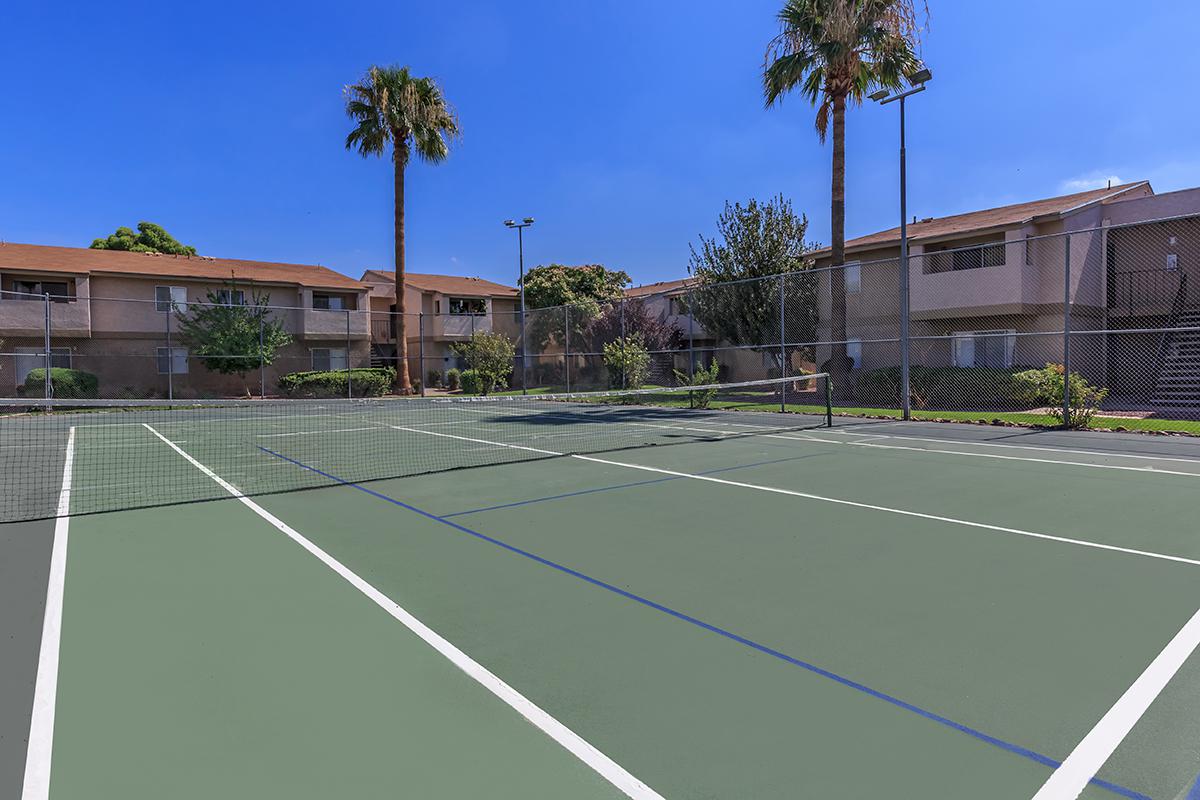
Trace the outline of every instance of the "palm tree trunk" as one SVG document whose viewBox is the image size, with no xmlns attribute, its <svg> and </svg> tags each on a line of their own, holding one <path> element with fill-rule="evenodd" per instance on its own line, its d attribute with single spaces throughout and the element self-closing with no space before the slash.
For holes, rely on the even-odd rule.
<svg viewBox="0 0 1200 800">
<path fill-rule="evenodd" d="M 405 161 L 398 148 L 394 158 L 394 240 L 396 313 L 395 317 L 396 355 L 396 371 L 395 388 L 399 394 L 411 394 L 411 381 L 408 362 L 408 347 L 406 331 L 406 315 L 405 280 L 406 272 L 405 249 Z"/>
<path fill-rule="evenodd" d="M 838 268 L 845 263 L 845 121 L 846 97 L 842 95 L 833 98 L 832 113 L 833 144 L 832 149 L 831 211 L 831 264 Z M 846 342 L 847 332 L 845 276 L 844 269 L 833 269 L 830 273 L 831 297 L 831 338 L 833 342 L 829 370 L 835 389 L 844 396 L 848 390 L 847 379 L 849 371 Z"/>
</svg>

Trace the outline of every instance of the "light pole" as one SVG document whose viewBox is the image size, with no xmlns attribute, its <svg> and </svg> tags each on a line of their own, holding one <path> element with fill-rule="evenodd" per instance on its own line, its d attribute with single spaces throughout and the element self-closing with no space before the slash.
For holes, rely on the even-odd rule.
<svg viewBox="0 0 1200 800">
<path fill-rule="evenodd" d="M 891 96 L 889 90 L 881 89 L 868 96 L 884 105 L 898 100 L 900 104 L 900 232 L 900 322 L 902 419 L 907 420 L 911 419 L 910 368 L 910 280 L 908 259 L 907 212 L 905 105 L 906 98 L 925 90 L 925 85 L 932 77 L 930 70 L 924 67 L 908 76 L 911 89 Z"/>
<path fill-rule="evenodd" d="M 532 225 L 535 220 L 531 217 L 526 217 L 520 222 L 511 219 L 503 221 L 506 227 L 517 230 L 519 247 L 519 274 L 520 308 L 521 358 L 522 370 L 522 394 L 527 394 L 528 374 L 528 342 L 527 338 L 523 257 L 523 229 Z"/>
</svg>

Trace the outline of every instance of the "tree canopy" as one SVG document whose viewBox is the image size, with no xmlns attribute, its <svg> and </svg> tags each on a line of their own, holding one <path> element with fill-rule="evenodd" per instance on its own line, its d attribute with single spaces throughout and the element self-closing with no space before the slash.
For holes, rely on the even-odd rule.
<svg viewBox="0 0 1200 800">
<path fill-rule="evenodd" d="M 168 233 L 158 224 L 146 221 L 142 221 L 137 224 L 137 232 L 127 227 L 118 227 L 114 233 L 105 238 L 96 238 L 89 247 L 92 249 L 102 249 L 123 251 L 193 256 L 197 254 L 196 247 L 182 244 Z"/>
<path fill-rule="evenodd" d="M 552 339 L 565 339 L 568 317 L 571 337 L 584 332 L 608 307 L 622 300 L 624 287 L 632 281 L 627 273 L 621 270 L 611 270 L 601 265 L 568 266 L 559 264 L 537 266 L 524 274 L 525 302 L 530 309 L 555 309 L 529 314 L 528 327 L 531 341 L 543 346 Z M 559 311 L 557 307 L 568 307 L 567 311 Z"/>
<path fill-rule="evenodd" d="M 745 204 L 727 202 L 717 221 L 717 237 L 700 237 L 699 247 L 692 245 L 688 268 L 698 282 L 688 296 L 692 313 L 710 335 L 728 342 L 776 352 L 780 338 L 780 299 L 785 303 L 784 337 L 788 343 L 811 342 L 816 338 L 817 307 L 817 274 L 803 274 L 814 265 L 806 253 L 819 245 L 806 241 L 808 218 L 795 215 L 790 202 L 781 195 L 763 203 L 753 198 Z M 787 273 L 787 278 L 774 278 Z"/>
</svg>

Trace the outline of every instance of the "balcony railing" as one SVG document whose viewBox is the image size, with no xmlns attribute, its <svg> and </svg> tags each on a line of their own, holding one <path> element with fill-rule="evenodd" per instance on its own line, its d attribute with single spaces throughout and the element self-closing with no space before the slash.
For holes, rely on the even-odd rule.
<svg viewBox="0 0 1200 800">
<path fill-rule="evenodd" d="M 1189 307 L 1200 302 L 1200 281 L 1190 280 L 1184 270 L 1148 269 L 1113 273 L 1109 285 L 1108 307 L 1115 313 L 1136 314 L 1170 314 L 1174 305 Z"/>
</svg>

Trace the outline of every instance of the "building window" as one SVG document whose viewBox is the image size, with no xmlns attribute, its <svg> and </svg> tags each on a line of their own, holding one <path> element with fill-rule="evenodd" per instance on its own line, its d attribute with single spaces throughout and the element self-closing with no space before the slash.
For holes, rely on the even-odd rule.
<svg viewBox="0 0 1200 800">
<path fill-rule="evenodd" d="M 845 288 L 847 294 L 858 294 L 861 290 L 861 264 L 857 262 L 845 264 L 844 272 Z"/>
<path fill-rule="evenodd" d="M 221 305 L 245 305 L 245 299 L 244 292 L 241 290 L 222 289 L 215 292 L 217 299 L 217 303 Z"/>
<path fill-rule="evenodd" d="M 188 349 L 180 347 L 156 347 L 157 370 L 159 374 L 188 374 Z"/>
<path fill-rule="evenodd" d="M 311 352 L 312 360 L 312 370 L 317 371 L 327 371 L 344 370 L 348 368 L 347 350 L 343 348 L 313 348 Z"/>
<path fill-rule="evenodd" d="M 17 347 L 14 351 L 15 355 L 16 379 L 17 384 L 23 384 L 30 371 L 45 367 L 45 359 L 42 349 L 37 347 Z M 68 347 L 51 347 L 51 353 L 50 364 L 52 368 L 71 368 L 72 362 L 72 350 Z"/>
<path fill-rule="evenodd" d="M 31 280 L 13 280 L 13 291 L 18 295 L 18 299 L 31 300 L 43 300 L 45 295 L 50 295 L 51 302 L 70 302 L 73 298 L 70 293 L 71 286 L 68 282 Z"/>
<path fill-rule="evenodd" d="M 954 367 L 982 367 L 1005 369 L 1012 367 L 1016 338 L 1014 329 L 992 330 L 953 332 L 952 337 Z"/>
<path fill-rule="evenodd" d="M 960 246 L 953 242 L 927 248 L 929 273 L 937 273 L 969 270 L 1003 265 L 1006 261 L 1004 238 L 1000 238 L 994 241 L 972 246 Z"/>
<path fill-rule="evenodd" d="M 163 313 L 182 310 L 186 307 L 187 292 L 185 287 L 175 286 L 155 286 L 155 297 L 156 311 Z"/>
<path fill-rule="evenodd" d="M 852 368 L 856 369 L 861 367 L 862 361 L 862 343 L 860 339 L 856 338 L 848 338 L 846 342 L 846 355 L 853 361 Z"/>
<path fill-rule="evenodd" d="M 313 294 L 313 308 L 321 310 L 346 310 L 346 302 L 344 297 L 338 295 L 322 294 Z"/>
<path fill-rule="evenodd" d="M 449 315 L 466 315 L 481 316 L 486 314 L 486 301 L 482 298 L 456 298 L 452 297 L 448 299 Z"/>
</svg>

